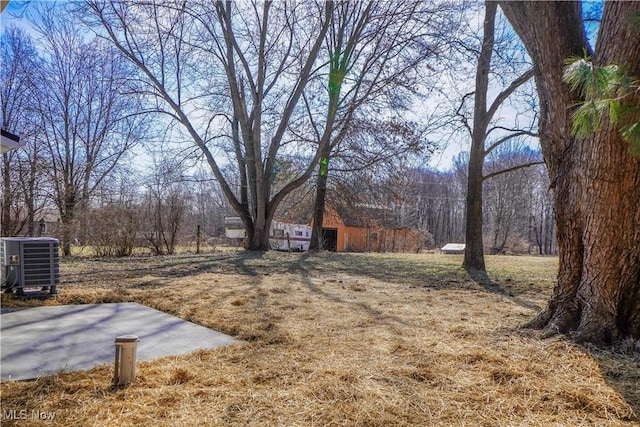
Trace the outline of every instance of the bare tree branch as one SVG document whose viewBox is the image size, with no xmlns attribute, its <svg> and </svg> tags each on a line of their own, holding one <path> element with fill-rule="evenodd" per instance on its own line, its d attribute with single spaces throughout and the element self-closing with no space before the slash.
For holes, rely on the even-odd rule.
<svg viewBox="0 0 640 427">
<path fill-rule="evenodd" d="M 536 162 L 532 162 L 521 164 L 508 168 L 494 172 L 491 173 L 485 176 L 482 177 L 483 181 L 487 180 L 496 176 L 504 174 L 521 169 L 537 165 L 541 165 L 545 164 L 544 161 L 534 161 Z"/>
</svg>

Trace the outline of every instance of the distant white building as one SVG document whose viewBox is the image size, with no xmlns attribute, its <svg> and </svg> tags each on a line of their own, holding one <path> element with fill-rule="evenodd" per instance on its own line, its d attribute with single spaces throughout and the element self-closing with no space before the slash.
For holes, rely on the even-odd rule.
<svg viewBox="0 0 640 427">
<path fill-rule="evenodd" d="M 448 243 L 440 249 L 441 253 L 446 254 L 463 254 L 465 250 L 465 244 L 457 243 Z"/>
<path fill-rule="evenodd" d="M 227 238 L 236 239 L 244 239 L 246 235 L 244 225 L 240 217 L 225 217 L 225 234 Z"/>
</svg>

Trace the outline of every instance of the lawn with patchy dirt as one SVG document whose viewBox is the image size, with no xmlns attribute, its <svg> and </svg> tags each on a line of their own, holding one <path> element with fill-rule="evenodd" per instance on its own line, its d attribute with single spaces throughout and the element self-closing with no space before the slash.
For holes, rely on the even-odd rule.
<svg viewBox="0 0 640 427">
<path fill-rule="evenodd" d="M 45 425 L 74 426 L 206 426 L 210 425 L 293 426 L 638 426 L 640 411 L 640 357 L 632 345 L 615 352 L 578 346 L 563 338 L 539 339 L 536 332 L 518 328 L 542 308 L 551 293 L 557 267 L 556 258 L 488 256 L 489 282 L 475 283 L 460 267 L 460 256 L 432 254 L 296 254 L 229 251 L 200 255 L 106 259 L 76 258 L 62 260 L 60 295 L 53 300 L 18 302 L 3 294 L 2 306 L 99 303 L 134 301 L 244 340 L 244 344 L 138 363 L 137 379 L 127 388 L 112 388 L 113 366 L 100 366 L 87 372 L 64 373 L 31 381 L 2 382 L 2 411 L 55 411 L 55 419 Z M 33 421 L 7 420 L 3 413 L 2 425 L 33 425 Z"/>
</svg>

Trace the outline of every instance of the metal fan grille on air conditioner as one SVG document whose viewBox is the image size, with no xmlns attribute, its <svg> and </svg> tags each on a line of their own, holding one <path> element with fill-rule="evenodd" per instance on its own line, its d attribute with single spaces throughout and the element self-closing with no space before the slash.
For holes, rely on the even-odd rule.
<svg viewBox="0 0 640 427">
<path fill-rule="evenodd" d="M 48 290 L 51 295 L 57 293 L 57 287 L 60 279 L 59 266 L 58 240 L 51 238 L 1 238 L 0 243 L 0 258 L 3 289 L 12 289 L 18 294 L 22 294 L 27 287 L 38 287 Z"/>
</svg>

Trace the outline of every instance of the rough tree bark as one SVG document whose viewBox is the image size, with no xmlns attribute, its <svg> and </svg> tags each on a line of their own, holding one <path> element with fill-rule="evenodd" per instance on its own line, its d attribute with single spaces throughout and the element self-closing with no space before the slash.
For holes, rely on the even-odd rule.
<svg viewBox="0 0 640 427">
<path fill-rule="evenodd" d="M 560 263 L 556 286 L 546 308 L 528 326 L 545 330 L 547 334 L 561 333 L 571 335 L 576 341 L 607 345 L 629 337 L 640 338 L 640 159 L 629 154 L 629 144 L 622 140 L 617 129 L 608 123 L 585 140 L 571 137 L 571 113 L 576 103 L 580 101 L 562 80 L 565 61 L 571 55 L 582 55 L 590 50 L 583 29 L 580 2 L 500 2 L 503 11 L 524 43 L 533 61 L 541 111 L 539 127 L 541 144 L 554 192 Z M 640 76 L 640 46 L 637 28 L 630 19 L 640 13 L 640 2 L 606 2 L 593 58 L 594 65 L 625 64 L 630 75 Z M 626 102 L 640 104 L 640 93 Z"/>
</svg>

